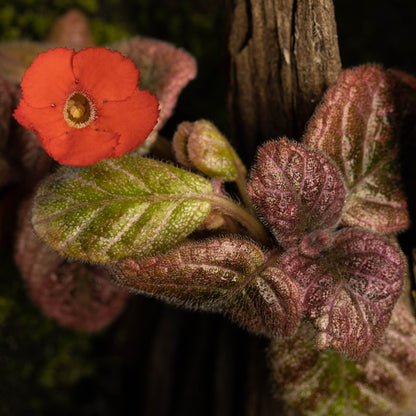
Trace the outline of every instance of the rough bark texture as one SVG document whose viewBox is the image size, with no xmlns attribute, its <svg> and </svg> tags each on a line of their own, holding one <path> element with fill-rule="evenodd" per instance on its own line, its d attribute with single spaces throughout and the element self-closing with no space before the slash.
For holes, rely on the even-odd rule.
<svg viewBox="0 0 416 416">
<path fill-rule="evenodd" d="M 229 36 L 228 45 L 230 72 L 228 100 L 231 135 L 235 143 L 243 147 L 242 151 L 244 159 L 251 160 L 257 146 L 265 140 L 282 136 L 299 139 L 306 123 L 325 90 L 335 82 L 341 69 L 333 2 L 328 0 L 227 0 L 229 23 Z"/>
</svg>

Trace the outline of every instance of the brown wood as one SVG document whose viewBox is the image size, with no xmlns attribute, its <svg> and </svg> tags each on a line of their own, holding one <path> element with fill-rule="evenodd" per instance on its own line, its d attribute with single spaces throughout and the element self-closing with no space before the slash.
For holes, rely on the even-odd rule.
<svg viewBox="0 0 416 416">
<path fill-rule="evenodd" d="M 333 4 L 332 0 L 227 0 L 229 23 L 228 49 L 229 55 L 229 81 L 228 102 L 231 136 L 246 160 L 251 160 L 258 145 L 267 139 L 285 136 L 295 139 L 299 139 L 307 122 L 327 87 L 335 82 L 341 69 L 341 65 Z"/>
</svg>

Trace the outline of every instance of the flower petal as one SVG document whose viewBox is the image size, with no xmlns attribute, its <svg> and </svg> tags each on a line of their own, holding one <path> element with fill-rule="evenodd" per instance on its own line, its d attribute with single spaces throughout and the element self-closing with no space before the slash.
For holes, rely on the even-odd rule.
<svg viewBox="0 0 416 416">
<path fill-rule="evenodd" d="M 118 157 L 140 146 L 152 131 L 156 124 L 159 114 L 158 102 L 154 95 L 150 94 L 147 90 L 143 91 L 136 89 L 130 98 L 121 102 L 106 102 L 101 108 L 97 110 L 98 114 L 97 120 L 95 123 L 100 129 L 117 132 L 120 136 L 119 142 L 116 148 L 113 157 Z"/>
<path fill-rule="evenodd" d="M 14 111 L 14 116 L 18 122 L 36 134 L 45 151 L 53 158 L 62 164 L 78 166 L 82 166 L 92 164 L 108 157 L 113 157 L 115 147 L 117 146 L 119 138 L 116 133 L 101 130 L 92 125 L 81 129 L 71 127 L 67 124 L 62 115 L 63 109 L 58 107 L 34 108 L 30 106 L 22 98 L 18 108 Z"/>
<path fill-rule="evenodd" d="M 114 52 L 101 46 L 100 48 L 88 48 L 75 54 L 73 61 L 73 72 L 77 82 L 77 87 L 81 90 L 89 94 L 98 104 L 104 101 L 122 100 L 130 96 L 138 84 L 139 78 L 139 72 L 132 60 L 127 59 L 117 51 Z"/>
<path fill-rule="evenodd" d="M 21 85 L 23 97 L 29 105 L 35 108 L 40 108 L 50 106 L 53 104 L 58 106 L 64 103 L 75 87 L 75 80 L 72 68 L 72 61 L 75 51 L 64 48 L 56 48 L 39 54 L 34 60 L 31 65 L 25 72 Z"/>
<path fill-rule="evenodd" d="M 71 128 L 70 132 L 44 144 L 45 149 L 49 155 L 62 164 L 76 166 L 84 166 L 93 164 L 109 157 L 113 157 L 114 149 L 118 142 L 119 136 L 112 132 L 98 130 L 88 127 L 81 129 Z"/>
<path fill-rule="evenodd" d="M 42 108 L 35 108 L 29 105 L 25 99 L 21 99 L 19 105 L 13 114 L 16 120 L 22 125 L 37 135 L 42 144 L 46 141 L 54 137 L 60 136 L 70 130 L 70 126 L 65 121 L 63 117 L 63 106 L 58 106 L 52 107 L 50 106 Z"/>
</svg>

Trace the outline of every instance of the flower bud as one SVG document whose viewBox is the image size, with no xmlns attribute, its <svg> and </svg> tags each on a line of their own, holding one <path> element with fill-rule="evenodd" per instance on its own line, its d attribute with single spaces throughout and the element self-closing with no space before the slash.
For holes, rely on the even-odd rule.
<svg viewBox="0 0 416 416">
<path fill-rule="evenodd" d="M 236 181 L 239 175 L 246 174 L 246 170 L 240 159 L 228 141 L 213 124 L 206 120 L 200 120 L 192 123 L 188 122 L 184 122 L 180 124 L 173 138 L 173 144 L 176 157 L 179 162 L 185 166 L 196 168 L 206 175 L 213 178 L 220 178 L 226 181 Z"/>
</svg>

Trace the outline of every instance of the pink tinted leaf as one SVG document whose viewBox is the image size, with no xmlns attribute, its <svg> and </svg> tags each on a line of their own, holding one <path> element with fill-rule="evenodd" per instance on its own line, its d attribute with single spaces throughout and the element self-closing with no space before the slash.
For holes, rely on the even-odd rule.
<svg viewBox="0 0 416 416">
<path fill-rule="evenodd" d="M 390 318 L 394 306 L 401 292 L 404 268 L 401 252 L 392 243 L 383 237 L 361 229 L 348 228 L 340 231 L 334 235 L 332 246 L 322 253 L 320 257 L 306 255 L 297 248 L 290 249 L 282 256 L 279 265 L 299 286 L 304 315 L 314 324 L 318 332 L 317 342 L 318 348 L 326 348 L 332 346 L 353 359 L 364 356 L 379 343 Z"/>
<path fill-rule="evenodd" d="M 31 64 L 34 58 L 40 53 L 54 46 L 52 44 L 45 42 L 38 42 L 23 40 L 19 40 L 17 41 L 13 41 L 0 43 L 0 76 L 1 76 L 13 84 L 20 84 L 25 71 Z"/>
<path fill-rule="evenodd" d="M 243 239 L 221 238 L 183 245 L 163 255 L 159 255 L 136 262 L 132 260 L 125 260 L 118 265 L 115 271 L 115 280 L 122 286 L 137 292 L 157 297 L 177 305 L 207 310 L 223 311 L 251 331 L 268 335 L 288 335 L 294 332 L 299 322 L 301 311 L 297 286 L 277 268 L 264 269 L 265 256 L 261 249 L 255 244 Z"/>
<path fill-rule="evenodd" d="M 298 243 L 303 236 L 315 230 L 335 227 L 340 218 L 345 194 L 343 183 L 336 167 L 322 152 L 307 149 L 294 142 L 289 142 L 285 137 L 277 141 L 269 142 L 262 146 L 258 152 L 257 161 L 251 172 L 247 187 L 248 193 L 252 201 L 260 213 L 271 227 L 274 234 L 279 243 L 285 248 L 291 247 Z"/>
<path fill-rule="evenodd" d="M 301 306 L 298 288 L 296 284 L 290 277 L 277 267 L 268 267 L 232 298 L 226 308 L 232 319 L 244 327 L 256 333 L 263 334 L 271 337 L 276 336 L 289 336 L 295 333 L 298 327 L 301 316 Z"/>
<path fill-rule="evenodd" d="M 195 78 L 197 70 L 196 62 L 192 56 L 183 50 L 179 49 L 168 43 L 159 40 L 134 38 L 130 40 L 117 43 L 112 45 L 112 48 L 118 50 L 126 57 L 132 59 L 140 73 L 140 89 L 148 89 L 151 93 L 156 95 L 160 105 L 160 111 L 159 122 L 155 129 L 159 130 L 164 125 L 166 121 L 172 114 L 179 95 L 182 90 L 191 80 Z"/>
<path fill-rule="evenodd" d="M 128 292 L 112 284 L 106 272 L 102 269 L 68 261 L 58 255 L 37 238 L 33 231 L 30 219 L 30 202 L 26 201 L 23 205 L 20 214 L 20 221 L 16 244 L 15 260 L 32 300 L 48 318 L 52 319 L 64 326 L 85 331 L 98 331 L 109 325 L 121 312 L 128 298 Z"/>
<path fill-rule="evenodd" d="M 409 222 L 406 202 L 401 183 L 399 160 L 399 132 L 398 117 L 394 93 L 396 82 L 392 74 L 377 65 L 365 65 L 352 69 L 344 70 L 335 86 L 328 90 L 321 105 L 307 128 L 303 141 L 306 145 L 323 151 L 333 159 L 344 176 L 347 192 L 347 203 L 343 212 L 342 223 L 349 225 L 356 225 L 386 234 L 400 231 L 408 228 Z"/>
<path fill-rule="evenodd" d="M 85 14 L 76 9 L 73 9 L 68 11 L 54 21 L 49 33 L 48 40 L 55 45 L 71 48 L 78 50 L 92 46 L 94 46 L 94 40 L 90 28 L 89 21 Z"/>
<path fill-rule="evenodd" d="M 416 404 L 414 389 L 416 377 L 416 323 L 411 311 L 402 302 L 398 302 L 394 309 L 391 321 L 385 333 L 383 345 L 371 352 L 365 360 L 354 362 L 333 350 L 318 351 L 314 347 L 314 331 L 303 324 L 293 338 L 281 340 L 273 340 L 269 350 L 269 356 L 272 372 L 272 377 L 285 401 L 299 411 L 299 415 L 317 416 L 322 415 L 355 416 L 372 416 L 413 415 Z"/>
</svg>

